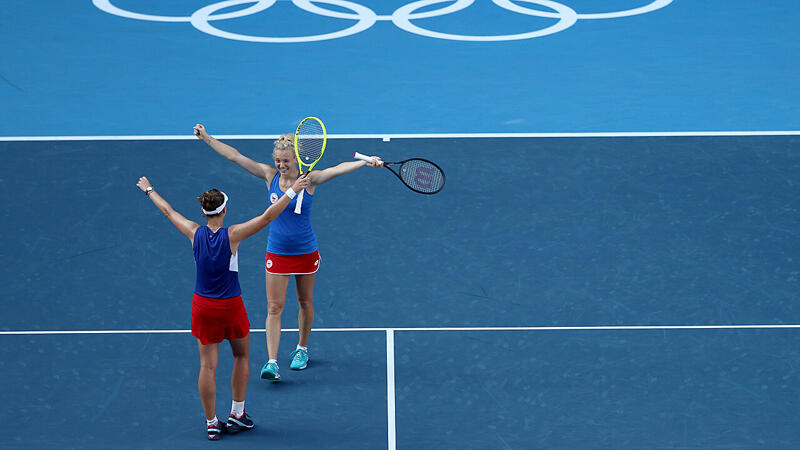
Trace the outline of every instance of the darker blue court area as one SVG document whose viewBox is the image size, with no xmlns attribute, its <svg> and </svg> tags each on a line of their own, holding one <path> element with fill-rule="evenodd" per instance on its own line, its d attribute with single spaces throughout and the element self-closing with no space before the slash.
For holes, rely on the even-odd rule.
<svg viewBox="0 0 800 450">
<path fill-rule="evenodd" d="M 321 164 L 332 165 L 351 158 L 354 151 L 396 159 L 423 155 L 444 167 L 448 181 L 442 193 L 430 197 L 412 193 L 385 169 L 363 169 L 325 184 L 317 190 L 313 219 L 324 263 L 316 287 L 319 327 L 429 327 L 450 326 L 788 324 L 800 322 L 795 302 L 800 266 L 796 258 L 800 162 L 797 137 L 789 137 L 621 138 L 422 140 L 333 140 Z M 113 142 L 0 143 L 6 162 L 1 185 L 9 194 L 3 214 L 15 239 L 3 242 L 2 258 L 16 263 L 4 269 L 7 297 L 19 300 L 0 320 L 0 329 L 186 329 L 195 273 L 190 244 L 134 186 L 144 174 L 176 209 L 195 221 L 203 221 L 196 196 L 214 186 L 231 196 L 228 223 L 242 222 L 260 213 L 266 205 L 266 185 L 197 141 L 125 141 Z M 265 229 L 241 245 L 240 263 L 243 294 L 254 326 L 264 326 L 263 260 L 267 234 Z M 272 143 L 254 140 L 230 142 L 252 158 L 267 160 Z"/>
<path fill-rule="evenodd" d="M 398 395 L 398 448 L 679 448 L 793 448 L 800 438 L 794 415 L 798 407 L 797 330 L 657 330 L 651 331 L 469 332 L 404 332 L 396 334 Z M 430 374 L 437 374 L 432 386 Z"/>
<path fill-rule="evenodd" d="M 196 340 L 187 334 L 143 334 L 138 335 L 40 336 L 5 336 L 0 367 L 4 404 L 14 406 L 2 414 L 4 420 L 15 422 L 14 432 L 1 445 L 10 448 L 193 448 L 205 444 L 205 419 L 197 390 L 198 357 Z M 252 334 L 251 382 L 247 391 L 246 410 L 257 426 L 246 433 L 223 437 L 225 448 L 310 448 L 367 449 L 384 447 L 386 440 L 386 378 L 383 333 L 325 333 L 315 337 L 314 370 L 292 372 L 288 370 L 288 352 L 280 358 L 285 369 L 283 382 L 273 383 L 258 379 L 264 336 Z M 230 375 L 232 359 L 228 344 L 221 344 L 217 381 L 217 416 L 225 421 L 231 409 Z M 297 340 L 297 333 L 284 333 L 287 341 Z"/>
<path fill-rule="evenodd" d="M 316 328 L 373 327 L 378 331 L 313 332 L 309 370 L 290 373 L 287 360 L 297 333 L 285 332 L 280 348 L 285 382 L 267 385 L 256 377 L 266 353 L 263 333 L 253 333 L 248 410 L 260 426 L 250 435 L 228 439 L 235 447 L 312 448 L 384 448 L 387 444 L 387 369 L 385 328 L 412 327 L 703 325 L 775 325 L 800 323 L 797 306 L 800 155 L 797 136 L 685 137 L 508 139 L 332 139 L 322 164 L 327 167 L 350 159 L 354 151 L 394 160 L 420 155 L 437 162 L 448 175 L 444 191 L 431 197 L 410 192 L 387 170 L 365 168 L 317 188 L 313 217 L 323 261 L 315 290 Z M 744 447 L 793 448 L 800 438 L 790 418 L 797 409 L 799 357 L 797 329 L 724 330 L 488 331 L 396 331 L 395 348 L 397 448 L 539 448 Z M 144 141 L 1 142 L 4 163 L 0 180 L 7 237 L 2 244 L 4 299 L 0 330 L 188 330 L 194 267 L 190 245 L 134 185 L 143 174 L 176 209 L 194 220 L 202 220 L 196 196 L 214 186 L 230 195 L 227 225 L 258 215 L 266 206 L 266 185 L 196 141 Z M 1 336 L 0 380 L 8 407 L 0 418 L 21 423 L 5 446 L 139 447 L 192 448 L 205 443 L 197 383 L 197 344 L 188 333 L 107 335 Z M 264 230 L 240 246 L 240 280 L 252 327 L 264 328 Z M 218 378 L 218 415 L 228 415 L 230 357 L 224 344 Z M 269 161 L 271 141 L 243 140 L 228 142 L 256 160 Z M 296 329 L 297 306 L 291 286 L 282 326 Z"/>
</svg>

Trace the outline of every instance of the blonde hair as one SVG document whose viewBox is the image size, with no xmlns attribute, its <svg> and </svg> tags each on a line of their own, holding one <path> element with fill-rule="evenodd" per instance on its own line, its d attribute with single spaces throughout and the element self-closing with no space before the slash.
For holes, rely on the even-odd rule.
<svg viewBox="0 0 800 450">
<path fill-rule="evenodd" d="M 273 155 L 278 151 L 284 151 L 286 150 L 291 151 L 294 157 L 294 134 L 284 134 L 279 137 L 276 141 L 274 141 Z"/>
</svg>

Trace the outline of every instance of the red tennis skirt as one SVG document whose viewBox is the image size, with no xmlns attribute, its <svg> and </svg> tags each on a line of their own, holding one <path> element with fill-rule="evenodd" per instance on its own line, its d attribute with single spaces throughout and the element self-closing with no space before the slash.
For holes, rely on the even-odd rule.
<svg viewBox="0 0 800 450">
<path fill-rule="evenodd" d="M 248 335 L 250 328 L 249 320 L 241 296 L 223 299 L 207 298 L 194 293 L 192 301 L 191 324 L 191 334 L 199 339 L 203 345 L 207 345 L 221 342 L 226 339 L 230 340 L 242 338 Z"/>
<path fill-rule="evenodd" d="M 321 260 L 318 250 L 311 253 L 302 255 L 279 255 L 267 252 L 265 260 L 265 268 L 267 273 L 279 275 L 303 275 L 317 273 Z"/>
</svg>

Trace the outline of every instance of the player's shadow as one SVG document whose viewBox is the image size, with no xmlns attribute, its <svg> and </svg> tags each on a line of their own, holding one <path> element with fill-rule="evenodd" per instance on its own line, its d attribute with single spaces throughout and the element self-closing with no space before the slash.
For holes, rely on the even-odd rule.
<svg viewBox="0 0 800 450">
<path fill-rule="evenodd" d="M 308 367 L 305 370 L 321 367 L 325 367 L 329 365 L 329 362 L 323 359 L 320 359 L 316 358 L 314 359 L 309 361 Z M 298 371 L 301 372 L 303 371 Z"/>
<path fill-rule="evenodd" d="M 296 386 L 299 386 L 307 382 L 313 382 L 317 379 L 319 374 L 313 373 L 320 369 L 324 369 L 331 365 L 328 361 L 315 358 L 309 362 L 308 368 L 301 370 L 293 370 L 281 367 L 281 377 L 280 381 L 275 381 L 259 379 L 251 383 L 268 388 L 284 391 L 289 390 Z"/>
</svg>

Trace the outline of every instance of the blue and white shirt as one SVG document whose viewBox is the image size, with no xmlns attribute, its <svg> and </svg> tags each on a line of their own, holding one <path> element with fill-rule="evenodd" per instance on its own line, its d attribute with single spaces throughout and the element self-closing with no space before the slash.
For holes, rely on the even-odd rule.
<svg viewBox="0 0 800 450">
<path fill-rule="evenodd" d="M 305 191 L 300 215 L 294 212 L 297 197 L 293 198 L 285 209 L 269 226 L 269 233 L 267 247 L 267 252 L 282 255 L 301 255 L 311 253 L 318 249 L 317 239 L 312 227 L 310 218 L 313 196 Z M 285 193 L 279 187 L 280 172 L 276 172 L 269 186 L 269 200 L 272 205 Z"/>
<path fill-rule="evenodd" d="M 196 265 L 196 280 L 195 293 L 201 296 L 220 299 L 236 297 L 241 295 L 241 290 L 238 278 L 238 255 L 231 252 L 229 237 L 227 228 L 221 228 L 214 232 L 207 226 L 202 226 L 194 233 L 193 248 Z"/>
</svg>

